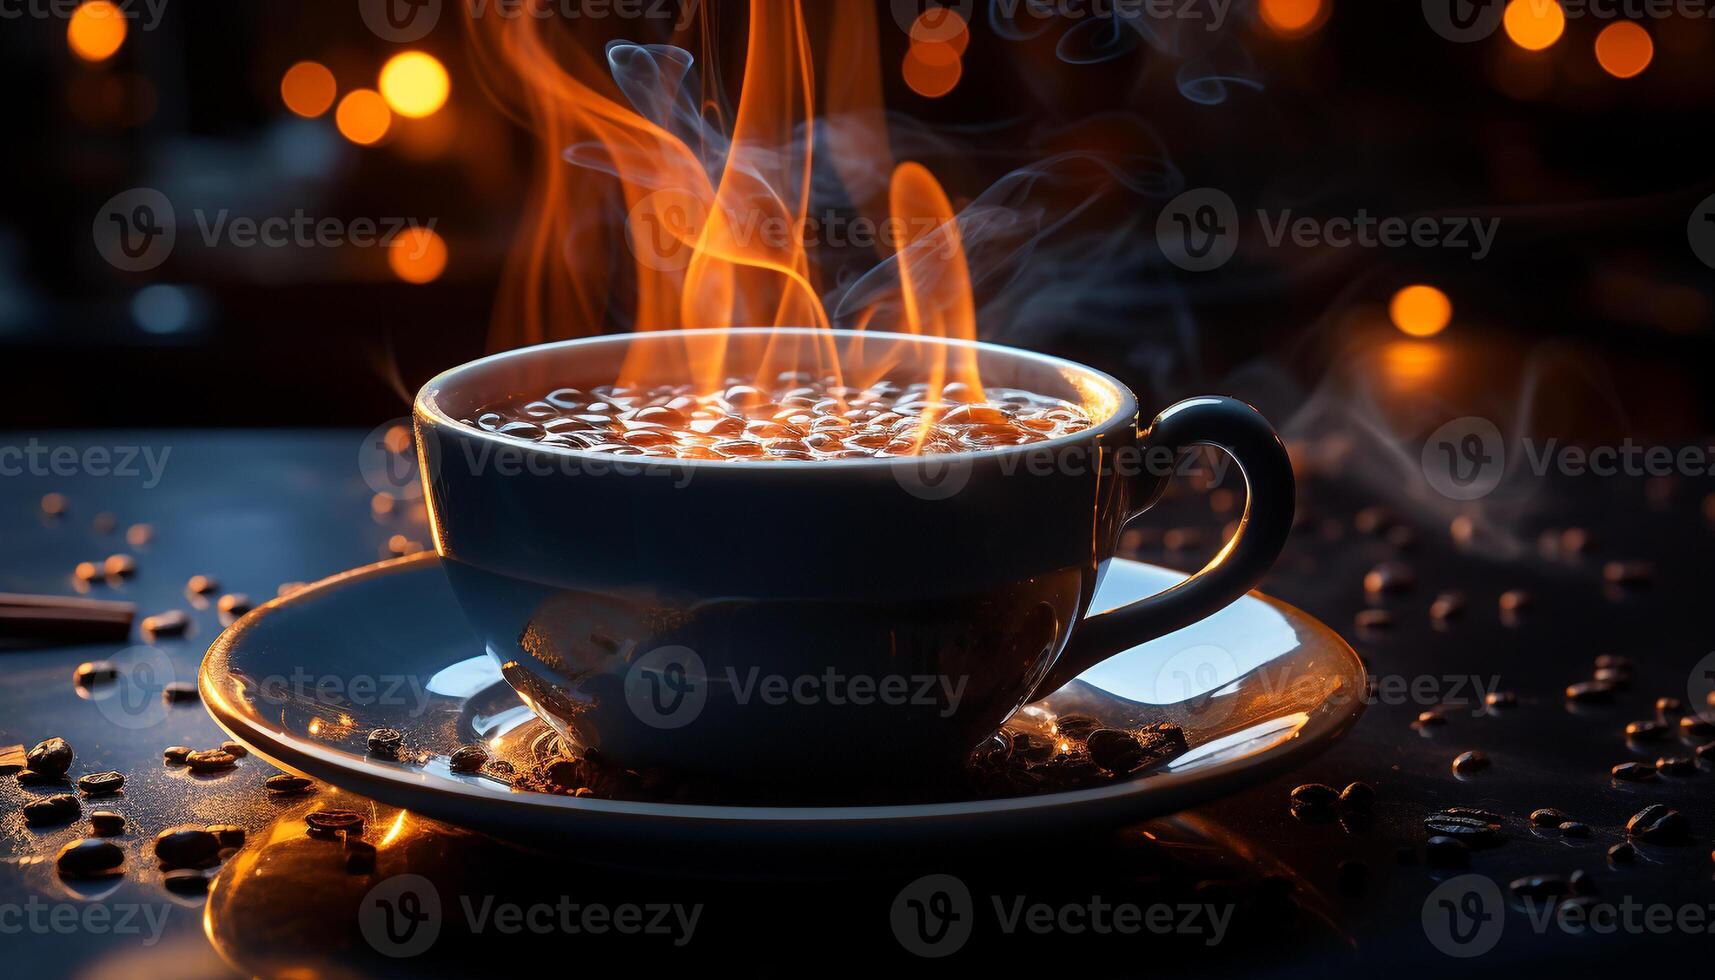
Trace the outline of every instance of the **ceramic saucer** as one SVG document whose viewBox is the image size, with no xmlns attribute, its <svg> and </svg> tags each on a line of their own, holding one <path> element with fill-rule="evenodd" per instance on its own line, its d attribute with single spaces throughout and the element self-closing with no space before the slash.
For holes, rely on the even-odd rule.
<svg viewBox="0 0 1715 980">
<path fill-rule="evenodd" d="M 1092 787 L 1026 796 L 883 805 L 771 806 L 627 801 L 524 792 L 488 776 L 452 772 L 448 755 L 461 744 L 479 742 L 521 769 L 558 748 L 553 733 L 518 700 L 466 627 L 435 554 L 423 554 L 342 573 L 254 610 L 222 634 L 206 655 L 199 678 L 202 696 L 219 724 L 244 744 L 280 766 L 401 808 L 529 845 L 628 864 L 627 854 L 646 852 L 650 860 L 699 860 L 713 853 L 785 856 L 836 849 L 851 855 L 1115 827 L 1179 811 L 1300 765 L 1348 731 L 1362 710 L 1366 678 L 1358 657 L 1334 631 L 1295 608 L 1254 592 L 1208 619 L 1112 658 L 1017 715 L 1008 727 L 1053 734 L 1056 717 L 1079 712 L 1116 728 L 1168 721 L 1182 727 L 1190 750 L 1145 775 Z M 1093 610 L 1106 610 L 1159 591 L 1184 578 L 1164 568 L 1115 559 L 1096 594 Z M 407 737 L 402 762 L 366 755 L 366 736 L 376 728 L 396 728 Z"/>
</svg>

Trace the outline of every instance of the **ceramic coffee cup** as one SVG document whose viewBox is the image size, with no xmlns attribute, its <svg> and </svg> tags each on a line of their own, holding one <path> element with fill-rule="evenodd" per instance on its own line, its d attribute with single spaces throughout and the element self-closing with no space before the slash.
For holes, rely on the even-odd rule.
<svg viewBox="0 0 1715 980">
<path fill-rule="evenodd" d="M 760 363 L 763 352 L 833 343 L 852 377 L 874 370 L 885 356 L 890 378 L 905 378 L 949 352 L 975 356 L 984 384 L 1020 388 L 1081 404 L 1095 423 L 1081 432 L 1034 444 L 935 456 L 799 461 L 643 459 L 523 442 L 464 422 L 498 399 L 614 382 L 628 354 L 657 354 L 664 365 L 698 332 L 663 331 L 589 338 L 506 352 L 446 371 L 421 389 L 414 415 L 435 545 L 466 617 L 523 700 L 567 738 L 629 768 L 660 767 L 721 778 L 814 780 L 895 777 L 953 766 L 1019 708 L 1115 653 L 1205 618 L 1255 586 L 1286 540 L 1295 506 L 1289 457 L 1267 421 L 1246 404 L 1217 395 L 1181 400 L 1141 426 L 1135 394 L 1107 374 L 1065 360 L 996 345 L 844 331 L 736 330 L 725 339 L 729 363 Z M 1089 615 L 1089 603 L 1125 525 L 1154 504 L 1184 451 L 1213 446 L 1233 457 L 1247 492 L 1238 533 L 1206 567 L 1173 589 L 1121 608 Z"/>
</svg>

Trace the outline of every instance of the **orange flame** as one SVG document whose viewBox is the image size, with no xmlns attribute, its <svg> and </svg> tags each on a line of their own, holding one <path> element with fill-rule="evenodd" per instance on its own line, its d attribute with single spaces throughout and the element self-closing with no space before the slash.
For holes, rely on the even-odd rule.
<svg viewBox="0 0 1715 980">
<path fill-rule="evenodd" d="M 975 338 L 975 307 L 955 213 L 939 182 L 919 163 L 892 164 L 884 118 L 877 20 L 874 4 L 813 4 L 813 21 L 801 0 L 750 0 L 741 89 L 729 123 L 720 99 L 695 95 L 718 90 L 720 48 L 710 3 L 676 31 L 673 47 L 616 42 L 605 47 L 580 34 L 586 24 L 554 19 L 552 0 L 531 0 L 521 16 L 470 18 L 477 58 L 502 99 L 518 107 L 540 143 L 537 174 L 498 306 L 490 345 L 502 349 L 603 331 L 618 308 L 639 330 L 710 328 L 664 359 L 654 344 L 647 360 L 634 351 L 617 382 L 689 382 L 700 394 L 719 392 L 730 377 L 753 379 L 763 388 L 782 370 L 811 370 L 843 377 L 831 335 L 803 351 L 786 335 L 740 364 L 722 330 L 744 326 L 831 327 L 817 265 L 820 243 L 812 189 L 831 172 L 858 222 L 899 232 L 898 241 L 879 242 L 874 259 L 896 265 L 898 293 L 847 315 L 851 323 L 933 337 Z M 959 381 L 980 393 L 973 352 L 964 351 L 928 371 L 934 401 L 943 383 Z M 811 37 L 827 50 L 828 77 L 816 78 Z M 830 151 L 821 175 L 815 168 L 818 145 Z M 837 127 L 819 129 L 818 110 Z"/>
</svg>

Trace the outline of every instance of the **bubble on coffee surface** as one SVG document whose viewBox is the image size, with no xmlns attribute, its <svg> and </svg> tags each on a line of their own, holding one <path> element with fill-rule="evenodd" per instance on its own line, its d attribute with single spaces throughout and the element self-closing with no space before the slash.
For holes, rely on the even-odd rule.
<svg viewBox="0 0 1715 980">
<path fill-rule="evenodd" d="M 706 460 L 807 460 L 890 457 L 963 452 L 1040 442 L 1087 429 L 1093 424 L 1088 412 L 1074 403 L 1020 389 L 989 387 L 980 392 L 958 381 L 942 386 L 938 398 L 928 384 L 881 381 L 861 388 L 800 373 L 784 373 L 767 389 L 733 377 L 717 395 L 696 395 L 690 385 L 600 386 L 589 388 L 560 388 L 539 396 L 518 396 L 492 404 L 462 423 L 523 441 L 625 456 Z"/>
</svg>

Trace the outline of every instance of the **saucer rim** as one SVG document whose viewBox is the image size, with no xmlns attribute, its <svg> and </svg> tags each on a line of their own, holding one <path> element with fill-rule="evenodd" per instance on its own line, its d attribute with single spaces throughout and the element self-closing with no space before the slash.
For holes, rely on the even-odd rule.
<svg viewBox="0 0 1715 980">
<path fill-rule="evenodd" d="M 342 571 L 266 602 L 234 622 L 212 642 L 197 673 L 200 699 L 218 725 L 232 737 L 277 765 L 393 805 L 422 810 L 419 792 L 459 798 L 474 805 L 515 807 L 530 811 L 558 810 L 598 817 L 721 824 L 894 824 L 1045 813 L 1109 804 L 1135 796 L 1214 795 L 1224 783 L 1237 788 L 1300 765 L 1346 735 L 1364 711 L 1364 698 L 1352 696 L 1310 719 L 1286 739 L 1262 751 L 1223 764 L 1180 772 L 1165 772 L 1104 786 L 1019 797 L 915 804 L 805 806 L 716 805 L 613 800 L 530 792 L 501 793 L 415 767 L 379 763 L 297 738 L 290 733 L 253 723 L 225 698 L 216 676 L 227 677 L 232 652 L 263 619 L 351 582 L 413 572 L 441 561 L 439 554 L 427 551 Z M 1342 636 L 1317 618 L 1262 592 L 1246 594 L 1282 611 L 1293 622 L 1311 625 L 1344 661 L 1356 692 L 1364 690 L 1368 676 L 1361 659 Z M 1112 560 L 1182 575 L 1162 566 L 1116 558 Z"/>
</svg>

